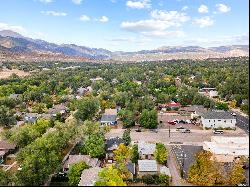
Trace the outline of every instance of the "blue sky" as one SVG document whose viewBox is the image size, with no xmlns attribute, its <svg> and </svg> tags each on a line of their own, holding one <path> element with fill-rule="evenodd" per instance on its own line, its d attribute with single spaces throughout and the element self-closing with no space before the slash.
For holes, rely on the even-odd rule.
<svg viewBox="0 0 250 187">
<path fill-rule="evenodd" d="M 108 49 L 114 51 L 135 51 L 145 49 L 154 49 L 163 46 L 167 46 L 180 45 L 184 46 L 193 45 L 198 45 L 206 47 L 213 46 L 237 44 L 248 44 L 249 34 L 249 4 L 248 0 L 0 0 L 0 30 L 10 29 L 29 37 L 43 39 L 47 41 L 60 44 L 65 43 L 71 43 L 91 47 Z"/>
</svg>

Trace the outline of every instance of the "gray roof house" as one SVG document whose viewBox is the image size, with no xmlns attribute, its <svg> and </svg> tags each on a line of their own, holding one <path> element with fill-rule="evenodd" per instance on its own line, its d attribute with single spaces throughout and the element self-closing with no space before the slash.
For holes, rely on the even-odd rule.
<svg viewBox="0 0 250 187">
<path fill-rule="evenodd" d="M 228 112 L 222 111 L 210 111 L 212 112 L 203 113 L 201 116 L 201 125 L 202 125 L 204 129 L 209 128 L 226 128 L 235 129 L 236 123 L 236 118 Z"/>
<path fill-rule="evenodd" d="M 156 160 L 138 160 L 138 175 L 141 176 L 149 174 L 157 174 L 159 170 L 158 168 L 158 164 L 157 164 Z"/>
<path fill-rule="evenodd" d="M 81 176 L 80 181 L 78 185 L 79 186 L 94 186 L 95 182 L 97 181 L 99 177 L 98 174 L 101 170 L 101 168 L 99 167 L 94 167 L 92 168 L 91 168 L 83 170 Z"/>
<path fill-rule="evenodd" d="M 37 119 L 38 119 L 39 115 L 38 113 L 26 113 L 25 116 L 25 123 L 36 123 Z"/>
<path fill-rule="evenodd" d="M 107 138 L 105 146 L 106 152 L 106 159 L 110 161 L 111 162 L 113 162 L 113 155 L 114 157 L 113 151 L 116 150 L 117 150 L 118 146 L 123 143 L 124 143 L 123 139 L 118 137 L 112 137 L 108 139 Z"/>
<path fill-rule="evenodd" d="M 51 108 L 49 109 L 48 113 L 54 116 L 55 116 L 60 113 L 61 114 L 62 114 L 66 113 L 67 109 L 67 107 L 63 104 L 59 104 L 61 105 L 55 105 Z"/>
<path fill-rule="evenodd" d="M 117 125 L 117 115 L 109 115 L 103 114 L 101 118 L 101 125 Z"/>
<path fill-rule="evenodd" d="M 71 165 L 78 163 L 81 161 L 83 161 L 88 165 L 92 167 L 99 167 L 100 165 L 100 163 L 98 159 L 96 158 L 92 158 L 88 155 L 69 155 L 68 159 L 65 162 L 63 166 L 63 171 L 66 172 L 68 171 Z"/>
<path fill-rule="evenodd" d="M 152 159 L 156 148 L 156 144 L 150 143 L 139 142 L 138 144 L 138 148 L 139 156 L 141 159 Z"/>
</svg>

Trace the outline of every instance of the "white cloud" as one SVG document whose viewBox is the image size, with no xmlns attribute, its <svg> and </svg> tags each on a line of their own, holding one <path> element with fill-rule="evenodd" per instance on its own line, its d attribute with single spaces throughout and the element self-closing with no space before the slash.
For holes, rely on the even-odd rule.
<svg viewBox="0 0 250 187">
<path fill-rule="evenodd" d="M 39 0 L 40 2 L 45 3 L 50 3 L 54 1 L 52 0 Z"/>
<path fill-rule="evenodd" d="M 170 27 L 178 27 L 182 25 L 185 22 L 189 20 L 189 17 L 184 13 L 180 13 L 176 11 L 169 11 L 169 12 L 161 10 L 155 10 L 151 12 L 151 19 L 146 20 L 142 20 L 134 22 L 125 21 L 121 23 L 121 28 L 125 29 L 126 30 L 135 32 L 154 31 L 162 31 Z"/>
<path fill-rule="evenodd" d="M 118 1 L 116 0 L 109 0 L 113 3 L 116 3 Z"/>
<path fill-rule="evenodd" d="M 214 24 L 214 20 L 212 20 L 209 16 L 205 16 L 205 17 L 194 19 L 193 24 L 198 25 L 199 25 L 200 28 L 203 28 L 208 26 L 212 26 Z"/>
<path fill-rule="evenodd" d="M 152 31 L 150 32 L 143 32 L 141 33 L 145 36 L 159 38 L 175 37 L 184 37 L 187 35 L 182 31 Z"/>
<path fill-rule="evenodd" d="M 48 15 L 53 16 L 67 16 L 67 13 L 63 12 L 51 11 L 41 11 L 42 14 L 46 15 L 50 16 Z"/>
<path fill-rule="evenodd" d="M 99 21 L 102 22 L 108 22 L 109 20 L 109 18 L 105 16 L 102 16 Z"/>
<path fill-rule="evenodd" d="M 89 21 L 91 19 L 86 15 L 82 15 L 81 17 L 80 15 L 80 20 L 83 21 Z"/>
<path fill-rule="evenodd" d="M 6 23 L 1 23 L 0 21 L 0 30 L 10 30 L 23 34 L 27 33 L 27 31 L 21 26 L 14 25 L 10 25 Z"/>
<path fill-rule="evenodd" d="M 188 9 L 190 7 L 186 6 L 183 6 L 185 7 L 182 7 L 181 11 L 184 11 Z"/>
<path fill-rule="evenodd" d="M 198 12 L 201 13 L 208 13 L 208 7 L 206 5 L 202 5 L 198 8 Z"/>
<path fill-rule="evenodd" d="M 231 9 L 232 8 L 224 4 L 216 4 L 217 10 L 222 13 L 225 13 L 230 11 Z"/>
<path fill-rule="evenodd" d="M 81 4 L 82 0 L 72 0 L 73 3 L 78 5 Z"/>
<path fill-rule="evenodd" d="M 133 9 L 138 9 L 151 8 L 151 3 L 150 5 L 151 0 L 130 0 L 126 2 L 126 6 Z"/>
</svg>

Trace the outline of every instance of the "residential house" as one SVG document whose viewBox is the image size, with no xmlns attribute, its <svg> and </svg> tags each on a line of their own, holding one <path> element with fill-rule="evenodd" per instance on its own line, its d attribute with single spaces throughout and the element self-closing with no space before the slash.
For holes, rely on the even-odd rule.
<svg viewBox="0 0 250 187">
<path fill-rule="evenodd" d="M 103 78 L 101 77 L 94 77 L 96 78 L 91 78 L 90 81 L 94 82 L 103 80 Z"/>
<path fill-rule="evenodd" d="M 147 175 L 151 175 L 160 173 L 159 172 L 159 167 L 156 161 L 157 160 L 138 160 L 138 176 L 143 177 L 141 176 Z"/>
<path fill-rule="evenodd" d="M 99 177 L 98 175 L 101 170 L 101 168 L 99 167 L 94 167 L 87 169 L 83 170 L 81 176 L 80 181 L 78 185 L 79 186 L 94 186 L 95 182 L 97 181 Z"/>
<path fill-rule="evenodd" d="M 98 159 L 96 158 L 92 158 L 88 155 L 69 155 L 68 159 L 65 162 L 63 166 L 63 172 L 67 172 L 69 169 L 71 165 L 78 163 L 81 161 L 83 161 L 88 165 L 92 167 L 99 167 L 100 165 L 100 163 Z"/>
<path fill-rule="evenodd" d="M 103 114 L 101 118 L 101 122 L 100 120 L 102 126 L 107 125 L 116 126 L 117 124 L 117 115 L 105 115 Z"/>
<path fill-rule="evenodd" d="M 49 120 L 53 117 L 52 114 L 46 114 L 44 113 L 40 115 L 40 117 L 46 120 Z"/>
<path fill-rule="evenodd" d="M 135 164 L 130 161 L 130 163 L 129 161 L 126 165 L 127 171 L 128 169 L 129 174 L 128 178 L 131 179 L 133 179 L 136 173 L 135 168 Z M 117 164 L 116 162 L 115 167 L 118 167 L 118 163 Z"/>
<path fill-rule="evenodd" d="M 123 143 L 124 143 L 123 139 L 118 137 L 112 137 L 108 139 L 107 138 L 105 146 L 106 152 L 106 160 L 109 162 L 107 163 L 112 163 L 114 162 L 113 158 L 114 160 L 114 155 L 113 151 L 118 149 L 119 145 Z"/>
<path fill-rule="evenodd" d="M 170 101 L 172 102 L 165 105 L 167 107 L 165 108 L 170 108 L 172 110 L 178 110 L 181 106 L 182 105 L 178 102 Z"/>
<path fill-rule="evenodd" d="M 62 115 L 66 113 L 67 111 L 67 107 L 63 104 L 59 104 L 61 105 L 55 105 L 51 108 L 49 109 L 48 113 L 55 117 L 56 117 L 57 114 L 61 114 Z"/>
<path fill-rule="evenodd" d="M 32 123 L 36 123 L 37 119 L 38 119 L 39 115 L 38 113 L 26 113 L 25 116 L 25 123 L 29 123 L 28 124 Z"/>
<path fill-rule="evenodd" d="M 206 107 L 205 109 L 203 105 L 193 105 L 191 106 L 182 107 L 178 110 L 179 112 L 179 114 L 184 115 L 190 115 L 191 117 L 191 118 L 197 115 L 197 116 L 201 113 L 207 112 L 207 111 Z"/>
<path fill-rule="evenodd" d="M 199 93 L 206 96 L 211 98 L 218 97 L 218 91 L 217 93 L 216 88 L 204 88 L 200 89 L 198 93 Z"/>
<path fill-rule="evenodd" d="M 21 96 L 21 94 L 10 94 L 9 98 L 12 99 L 19 99 Z"/>
<path fill-rule="evenodd" d="M 207 128 L 228 128 L 235 129 L 236 123 L 236 118 L 228 112 L 222 111 L 210 111 L 212 112 L 208 112 L 201 114 L 201 124 L 204 129 Z"/>
<path fill-rule="evenodd" d="M 249 159 L 249 136 L 234 137 L 216 136 L 212 136 L 211 138 L 211 142 L 205 141 L 203 144 L 203 149 L 212 153 L 212 155 L 211 159 L 220 162 L 232 162 L 242 156 L 244 156 Z"/>
<path fill-rule="evenodd" d="M 5 157 L 9 154 L 14 153 L 14 152 L 16 148 L 16 144 L 10 142 L 6 140 L 0 140 L 0 163 L 3 163 Z"/>
<path fill-rule="evenodd" d="M 139 158 L 142 159 L 153 159 L 155 150 L 156 150 L 156 144 L 150 143 L 139 142 L 138 145 Z"/>
</svg>

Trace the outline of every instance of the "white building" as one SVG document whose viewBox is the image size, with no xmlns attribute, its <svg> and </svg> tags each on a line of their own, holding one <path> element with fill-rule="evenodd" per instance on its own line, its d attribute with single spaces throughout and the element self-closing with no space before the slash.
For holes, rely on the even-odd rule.
<svg viewBox="0 0 250 187">
<path fill-rule="evenodd" d="M 249 158 L 249 138 L 248 136 L 242 137 L 234 137 L 216 136 L 212 136 L 211 138 L 211 142 L 209 142 L 205 141 L 203 144 L 203 149 L 212 153 L 212 159 L 217 161 L 220 162 L 233 162 L 235 158 L 236 159 L 242 156 Z"/>
<path fill-rule="evenodd" d="M 211 98 L 216 97 L 218 97 L 218 92 L 213 90 L 212 89 L 209 93 L 209 97 Z"/>
<path fill-rule="evenodd" d="M 201 124 L 204 129 L 207 128 L 228 128 L 235 129 L 236 122 L 236 118 L 229 113 L 227 112 L 221 111 L 223 112 L 214 111 L 210 111 L 212 112 L 208 112 L 201 114 Z"/>
<path fill-rule="evenodd" d="M 154 153 L 156 149 L 156 144 L 149 143 L 139 142 L 138 145 L 138 149 L 139 157 L 142 159 L 152 159 L 154 155 Z"/>
</svg>

